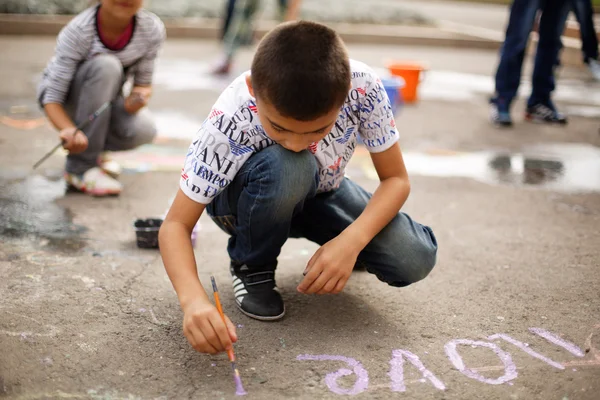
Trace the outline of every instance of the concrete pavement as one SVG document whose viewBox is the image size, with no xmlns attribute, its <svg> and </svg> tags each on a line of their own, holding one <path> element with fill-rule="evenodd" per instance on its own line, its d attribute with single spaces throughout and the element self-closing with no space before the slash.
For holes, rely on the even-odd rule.
<svg viewBox="0 0 600 400">
<path fill-rule="evenodd" d="M 414 59 L 430 64 L 418 105 L 404 107 L 397 118 L 413 190 L 403 211 L 434 229 L 440 245 L 438 265 L 426 280 L 404 289 L 388 288 L 366 273 L 356 273 L 341 296 L 303 296 L 293 290 L 316 246 L 304 240 L 291 240 L 284 246 L 277 277 L 289 311 L 283 322 L 268 324 L 250 320 L 236 310 L 228 284 L 226 236 L 203 216 L 196 254 L 201 279 L 205 286 L 211 273 L 219 280 L 225 309 L 239 329 L 238 364 L 250 399 L 333 399 L 352 394 L 358 399 L 414 398 L 419 399 L 595 399 L 600 388 L 600 251 L 600 180 L 598 164 L 599 88 L 581 69 L 567 68 L 561 71 L 557 104 L 590 117 L 574 116 L 566 128 L 531 125 L 521 121 L 522 100 L 515 107 L 516 128 L 496 131 L 487 121 L 486 101 L 497 56 L 494 51 L 412 47 L 351 45 L 351 56 L 382 68 L 387 58 Z M 136 249 L 131 222 L 137 217 L 162 216 L 177 188 L 178 169 L 190 140 L 226 81 L 212 79 L 203 72 L 219 53 L 213 41 L 168 40 L 158 67 L 152 109 L 160 122 L 159 142 L 120 156 L 128 171 L 122 178 L 127 190 L 118 198 L 98 199 L 64 193 L 60 175 L 64 155 L 56 154 L 34 174 L 30 166 L 55 143 L 56 134 L 42 122 L 34 103 L 34 83 L 53 49 L 53 40 L 47 37 L 1 38 L 0 130 L 0 397 L 12 399 L 227 399 L 236 397 L 226 356 L 208 357 L 194 353 L 181 333 L 181 312 L 157 251 Z M 367 154 L 359 149 L 347 173 L 371 191 L 377 186 Z M 248 67 L 252 52 L 243 51 L 235 70 L 242 71 Z"/>
</svg>

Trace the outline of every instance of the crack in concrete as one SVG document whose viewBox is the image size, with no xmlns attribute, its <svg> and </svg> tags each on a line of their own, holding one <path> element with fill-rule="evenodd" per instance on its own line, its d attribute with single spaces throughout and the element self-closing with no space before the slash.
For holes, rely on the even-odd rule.
<svg viewBox="0 0 600 400">
<path fill-rule="evenodd" d="M 157 319 L 152 308 L 149 308 L 150 313 L 150 317 L 140 315 L 131 308 L 135 300 L 131 293 L 133 286 L 149 268 L 152 265 L 159 259 L 160 255 L 157 255 L 151 260 L 142 264 L 141 270 L 133 276 L 126 280 L 122 288 L 113 290 L 108 290 L 104 287 L 99 285 L 103 290 L 107 298 L 107 301 L 117 306 L 121 313 L 131 316 L 137 319 L 141 319 L 150 324 L 164 329 L 170 327 L 170 324 L 166 322 L 162 322 Z M 128 303 L 125 306 L 122 301 L 124 299 Z M 117 292 L 117 296 L 112 295 Z M 123 296 L 118 296 L 119 292 Z"/>
</svg>

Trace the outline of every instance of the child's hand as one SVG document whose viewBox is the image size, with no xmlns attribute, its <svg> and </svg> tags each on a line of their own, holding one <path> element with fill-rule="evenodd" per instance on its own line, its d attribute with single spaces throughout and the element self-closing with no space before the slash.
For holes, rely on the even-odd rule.
<svg viewBox="0 0 600 400">
<path fill-rule="evenodd" d="M 226 325 L 223 321 L 217 309 L 209 302 L 201 299 L 193 302 L 186 306 L 184 310 L 183 329 L 184 334 L 194 349 L 203 353 L 216 354 L 228 350 L 232 348 L 232 342 L 237 342 L 237 337 L 234 324 L 225 315 Z"/>
<path fill-rule="evenodd" d="M 350 276 L 355 265 L 358 255 L 360 251 L 349 246 L 339 236 L 320 247 L 309 261 L 305 272 L 305 276 L 298 287 L 298 291 L 305 294 L 324 294 L 331 293 L 336 294 L 341 292 Z"/>
<path fill-rule="evenodd" d="M 67 150 L 72 154 L 80 153 L 86 150 L 88 146 L 88 140 L 86 136 L 82 131 L 78 131 L 76 127 L 71 127 L 60 130 L 59 137 L 63 144 L 63 148 Z"/>
<path fill-rule="evenodd" d="M 125 99 L 124 106 L 125 110 L 130 114 L 134 114 L 138 112 L 142 108 L 147 105 L 148 102 L 151 95 L 151 88 L 147 87 L 136 86 L 132 90 L 130 95 Z"/>
</svg>

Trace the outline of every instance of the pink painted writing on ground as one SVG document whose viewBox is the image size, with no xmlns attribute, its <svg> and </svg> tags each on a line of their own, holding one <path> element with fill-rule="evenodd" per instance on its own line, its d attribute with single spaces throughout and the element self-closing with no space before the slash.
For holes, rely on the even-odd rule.
<svg viewBox="0 0 600 400">
<path fill-rule="evenodd" d="M 425 382 L 425 379 L 429 380 L 433 385 L 435 387 L 440 390 L 445 390 L 445 385 L 431 372 L 427 369 L 425 367 L 417 355 L 406 350 L 398 349 L 392 351 L 392 358 L 390 361 L 390 370 L 389 375 L 392 382 L 391 388 L 393 392 L 406 392 L 406 386 L 404 380 L 404 359 L 406 358 L 413 366 L 417 368 L 424 378 L 422 381 Z"/>
<path fill-rule="evenodd" d="M 514 363 L 510 354 L 499 348 L 496 344 L 482 341 L 476 341 L 465 339 L 456 339 L 449 342 L 445 345 L 445 351 L 452 364 L 462 373 L 466 376 L 481 382 L 494 385 L 502 384 L 510 381 L 514 379 L 518 376 L 516 365 Z M 466 367 L 462 359 L 457 350 L 457 344 L 468 345 L 475 347 L 482 347 L 491 349 L 500 359 L 504 366 L 505 374 L 495 379 L 487 378 L 479 374 L 473 370 Z"/>
<path fill-rule="evenodd" d="M 578 357 L 584 357 L 585 355 L 581 349 L 576 345 L 563 339 L 557 335 L 554 334 L 541 328 L 529 328 L 529 331 L 538 335 L 547 340 L 551 343 L 562 347 L 568 351 L 572 354 Z"/>
<path fill-rule="evenodd" d="M 328 388 L 334 393 L 342 395 L 355 395 L 365 391 L 368 387 L 369 378 L 368 377 L 368 372 L 365 370 L 360 362 L 352 358 L 342 356 L 330 355 L 312 355 L 307 354 L 303 355 L 298 355 L 296 359 L 298 360 L 317 361 L 344 361 L 352 370 L 346 368 L 342 368 L 335 372 L 327 374 L 325 378 L 325 382 Z M 357 377 L 356 381 L 353 387 L 349 389 L 344 389 L 339 386 L 337 382 L 337 379 L 343 376 L 351 375 L 353 372 Z"/>
<path fill-rule="evenodd" d="M 488 337 L 489 340 L 493 340 L 500 339 L 505 340 L 505 341 L 514 345 L 533 357 L 543 361 L 552 366 L 559 369 L 566 369 L 563 365 L 544 356 L 528 347 L 528 345 L 509 336 L 505 334 L 496 334 Z"/>
<path fill-rule="evenodd" d="M 482 383 L 493 385 L 507 384 L 512 386 L 513 382 L 518 376 L 517 368 L 510 353 L 502 349 L 493 342 L 464 339 L 455 339 L 448 342 L 444 347 L 448 359 L 457 370 L 467 377 Z M 369 381 L 368 372 L 357 359 L 338 355 L 313 355 L 305 354 L 297 356 L 296 360 L 313 361 L 340 361 L 346 363 L 349 368 L 341 368 L 326 375 L 324 380 L 326 385 L 331 392 L 341 395 L 355 395 L 368 390 Z M 394 349 L 389 363 L 390 367 L 388 375 L 391 381 L 391 392 L 403 392 L 407 391 L 404 374 L 405 359 L 422 374 L 422 378 L 418 381 L 423 382 L 429 381 L 437 390 L 446 390 L 446 385 L 431 372 L 425 366 L 416 354 L 404 349 Z M 504 374 L 496 378 L 488 378 L 477 372 L 486 368 L 470 368 L 466 366 L 458 350 L 459 345 L 470 346 L 474 348 L 490 349 L 500 360 L 503 366 L 497 368 L 503 370 Z M 489 341 L 500 339 L 521 349 L 527 354 L 555 368 L 565 370 L 565 365 L 551 359 L 533 350 L 527 344 L 502 333 L 488 336 Z M 585 357 L 585 353 L 576 345 L 553 333 L 540 328 L 530 328 L 529 331 L 566 350 L 578 357 Z M 353 374 L 357 375 L 354 385 L 348 389 L 341 387 L 338 382 L 339 378 Z M 589 343 L 593 332 L 588 339 Z"/>
</svg>

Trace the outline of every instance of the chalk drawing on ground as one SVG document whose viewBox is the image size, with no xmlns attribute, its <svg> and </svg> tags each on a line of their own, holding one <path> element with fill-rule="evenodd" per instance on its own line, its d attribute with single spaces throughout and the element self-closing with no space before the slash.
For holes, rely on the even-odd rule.
<svg viewBox="0 0 600 400">
<path fill-rule="evenodd" d="M 8 311 L 4 311 L 5 313 L 13 315 L 33 322 L 40 326 L 46 328 L 44 331 L 38 332 L 31 331 L 29 330 L 19 331 L 0 329 L 0 334 L 15 337 L 19 337 L 23 340 L 27 339 L 31 337 L 54 337 L 58 335 L 60 331 L 57 327 L 48 324 L 44 324 L 37 320 L 33 318 L 23 315 L 15 313 Z"/>
</svg>

